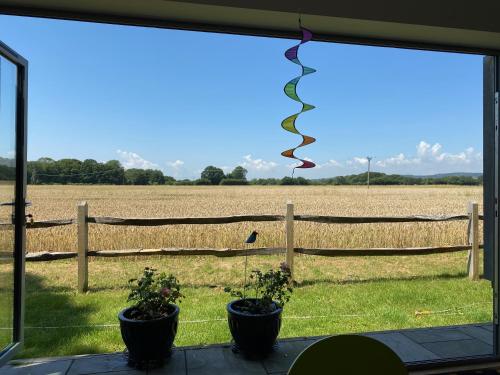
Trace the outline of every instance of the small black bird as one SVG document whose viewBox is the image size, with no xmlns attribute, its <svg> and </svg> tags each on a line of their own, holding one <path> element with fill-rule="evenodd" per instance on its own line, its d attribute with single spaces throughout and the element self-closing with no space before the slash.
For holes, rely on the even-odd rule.
<svg viewBox="0 0 500 375">
<path fill-rule="evenodd" d="M 257 238 L 258 233 L 257 231 L 253 231 L 250 235 L 245 242 L 245 243 L 250 244 L 255 242 Z"/>
</svg>

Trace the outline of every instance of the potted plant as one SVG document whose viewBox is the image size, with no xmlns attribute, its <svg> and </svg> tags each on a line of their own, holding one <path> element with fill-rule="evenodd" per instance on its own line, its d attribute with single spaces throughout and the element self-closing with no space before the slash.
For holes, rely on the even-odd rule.
<svg viewBox="0 0 500 375">
<path fill-rule="evenodd" d="M 258 269 L 251 272 L 250 283 L 244 285 L 243 291 L 226 287 L 225 291 L 238 298 L 227 305 L 229 328 L 234 341 L 234 350 L 250 355 L 265 355 L 273 350 L 281 327 L 281 315 L 285 304 L 289 301 L 292 290 L 289 282 L 290 278 L 290 268 L 283 262 L 278 270 L 270 270 L 264 273 Z"/>
<path fill-rule="evenodd" d="M 162 273 L 157 273 L 155 269 L 146 267 L 139 279 L 129 279 L 130 292 L 127 301 L 134 304 L 118 313 L 122 338 L 128 350 L 128 364 L 134 367 L 141 368 L 161 366 L 166 358 L 171 354 L 171 349 L 177 332 L 179 308 L 175 303 L 184 297 L 180 291 L 180 285 L 175 276 Z"/>
</svg>

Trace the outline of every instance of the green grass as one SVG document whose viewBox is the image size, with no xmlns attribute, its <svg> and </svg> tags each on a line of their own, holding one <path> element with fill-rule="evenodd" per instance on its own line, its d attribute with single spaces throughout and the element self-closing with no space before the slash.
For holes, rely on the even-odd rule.
<svg viewBox="0 0 500 375">
<path fill-rule="evenodd" d="M 13 334 L 13 318 L 12 314 L 13 308 L 13 293 L 12 293 L 14 286 L 14 271 L 13 258 L 9 257 L 0 257 L 0 351 L 12 342 Z"/>
<path fill-rule="evenodd" d="M 291 301 L 285 308 L 281 337 L 313 336 L 341 333 L 460 324 L 491 321 L 492 299 L 491 287 L 488 281 L 471 282 L 465 275 L 465 253 L 416 257 L 366 258 L 329 258 L 298 256 L 296 262 L 298 285 L 295 289 Z M 241 284 L 242 258 L 223 259 L 204 257 L 188 257 L 166 258 L 104 259 L 90 261 L 90 291 L 84 295 L 76 293 L 76 261 L 64 261 L 27 264 L 26 345 L 21 357 L 34 357 L 107 352 L 123 350 L 116 314 L 126 306 L 127 289 L 126 282 L 131 277 L 138 276 L 144 266 L 151 266 L 176 274 L 184 285 L 183 292 L 187 297 L 181 304 L 180 322 L 176 346 L 229 342 L 230 336 L 227 326 L 225 306 L 231 298 L 223 292 L 223 286 Z M 278 264 L 283 258 L 278 256 L 249 257 L 250 266 L 264 268 Z M 427 311 L 425 315 L 417 315 L 416 311 Z"/>
</svg>

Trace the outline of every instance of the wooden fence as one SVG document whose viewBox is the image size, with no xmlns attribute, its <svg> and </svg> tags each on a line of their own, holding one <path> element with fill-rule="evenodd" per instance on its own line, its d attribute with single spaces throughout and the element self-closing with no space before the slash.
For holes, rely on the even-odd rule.
<svg viewBox="0 0 500 375">
<path fill-rule="evenodd" d="M 27 261 L 48 261 L 78 257 L 78 291 L 85 292 L 88 288 L 88 257 L 99 257 L 148 256 L 154 255 L 177 256 L 209 255 L 220 257 L 225 257 L 280 254 L 286 254 L 286 261 L 294 275 L 294 254 L 301 254 L 334 257 L 359 256 L 395 256 L 422 255 L 468 251 L 467 268 L 470 279 L 475 280 L 479 279 L 479 250 L 482 246 L 479 240 L 479 221 L 484 219 L 478 212 L 478 204 L 474 202 L 469 202 L 467 215 L 437 216 L 362 217 L 327 216 L 323 215 L 295 215 L 293 203 L 287 202 L 285 215 L 242 215 L 218 217 L 148 218 L 133 218 L 93 217 L 88 215 L 88 205 L 85 201 L 77 205 L 77 219 L 50 220 L 27 223 L 27 229 L 44 228 L 76 224 L 78 228 L 78 252 L 47 252 L 29 253 L 25 256 Z M 279 248 L 221 249 L 205 248 L 201 249 L 179 248 L 117 250 L 89 250 L 89 223 L 108 225 L 148 226 L 225 224 L 243 222 L 266 222 L 285 221 L 286 241 L 285 247 Z M 299 248 L 294 246 L 294 222 L 303 221 L 330 224 L 398 223 L 427 222 L 463 221 L 468 220 L 467 239 L 467 244 L 463 245 L 432 247 L 398 248 Z"/>
</svg>

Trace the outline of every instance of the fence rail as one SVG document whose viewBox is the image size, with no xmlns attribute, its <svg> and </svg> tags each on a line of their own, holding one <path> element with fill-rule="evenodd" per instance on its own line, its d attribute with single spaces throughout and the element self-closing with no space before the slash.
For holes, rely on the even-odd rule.
<svg viewBox="0 0 500 375">
<path fill-rule="evenodd" d="M 329 224 L 356 224 L 379 223 L 403 223 L 426 222 L 440 222 L 455 221 L 468 220 L 470 216 L 466 215 L 438 216 L 426 216 L 422 215 L 416 216 L 386 217 L 379 217 L 375 216 L 367 217 L 331 216 L 311 215 L 294 215 L 294 220 Z M 482 216 L 480 218 L 482 221 Z"/>
<path fill-rule="evenodd" d="M 27 229 L 37 229 L 78 224 L 78 252 L 49 252 L 27 253 L 26 261 L 48 261 L 74 258 L 78 258 L 78 291 L 83 292 L 88 289 L 88 257 L 115 257 L 160 255 L 161 256 L 193 256 L 197 255 L 223 257 L 282 254 L 286 254 L 286 260 L 294 276 L 294 255 L 299 254 L 332 257 L 361 256 L 414 256 L 468 251 L 467 268 L 471 280 L 479 279 L 479 249 L 484 248 L 479 242 L 478 222 L 484 218 L 478 212 L 478 204 L 473 202 L 468 203 L 467 215 L 428 216 L 423 215 L 384 217 L 373 216 L 357 217 L 318 215 L 295 215 L 293 203 L 287 202 L 285 215 L 242 215 L 211 217 L 147 218 L 127 218 L 88 216 L 88 203 L 82 201 L 77 208 L 77 218 L 40 221 L 27 223 Z M 107 225 L 136 226 L 199 225 L 226 224 L 245 222 L 284 222 L 285 222 L 286 241 L 285 247 L 240 249 L 200 248 L 176 248 L 109 250 L 88 250 L 88 239 L 89 223 Z M 294 222 L 299 221 L 329 224 L 403 223 L 464 221 L 468 220 L 467 233 L 467 244 L 461 245 L 430 247 L 394 248 L 300 248 L 294 246 Z"/>
<path fill-rule="evenodd" d="M 27 253 L 25 258 L 27 262 L 28 261 L 38 262 L 43 261 L 49 261 L 66 259 L 75 258 L 79 255 L 77 252 L 51 252 L 45 251 L 43 252 L 37 252 Z"/>
<path fill-rule="evenodd" d="M 227 224 L 243 222 L 266 222 L 285 221 L 286 215 L 235 215 L 233 216 L 203 217 L 156 218 L 128 218 L 106 217 L 87 217 L 87 222 L 97 224 L 125 226 L 157 226 L 180 225 L 196 225 Z M 410 216 L 381 217 L 377 216 L 356 217 L 344 216 L 317 215 L 294 215 L 292 220 L 328 224 L 357 224 L 380 223 L 404 223 L 427 222 L 444 222 L 469 220 L 469 215 L 431 216 L 422 215 Z M 76 224 L 78 220 L 70 218 L 71 219 L 57 219 L 41 221 L 27 222 L 26 229 L 35 229 L 48 228 Z M 478 220 L 483 220 L 483 215 L 478 215 Z M 0 226 L 7 226 L 11 227 L 11 224 L 0 224 Z"/>
<path fill-rule="evenodd" d="M 88 217 L 87 222 L 92 223 L 110 225 L 121 225 L 144 226 L 156 226 L 179 225 L 193 225 L 226 224 L 244 222 L 260 222 L 283 221 L 285 216 L 279 215 L 236 215 L 234 216 L 212 217 L 193 217 L 171 218 L 126 218 L 104 217 Z"/>
<path fill-rule="evenodd" d="M 286 253 L 286 248 L 274 247 L 267 248 L 236 249 L 228 248 L 171 248 L 149 249 L 105 250 L 90 250 L 86 253 L 88 257 L 115 257 L 138 256 L 205 256 L 228 257 L 263 255 L 277 255 Z M 314 255 L 332 257 L 365 256 L 409 256 L 459 252 L 469 250 L 473 247 L 469 245 L 457 245 L 455 246 L 429 247 L 396 248 L 294 248 L 294 254 Z M 37 252 L 26 254 L 26 261 L 45 261 L 74 258 L 78 257 L 78 252 Z M 480 249 L 484 245 L 479 245 Z"/>
<path fill-rule="evenodd" d="M 44 221 L 28 222 L 26 228 L 29 229 L 34 229 L 49 228 L 53 227 L 71 225 L 76 223 L 76 219 L 58 219 L 54 220 L 48 220 Z"/>
</svg>

